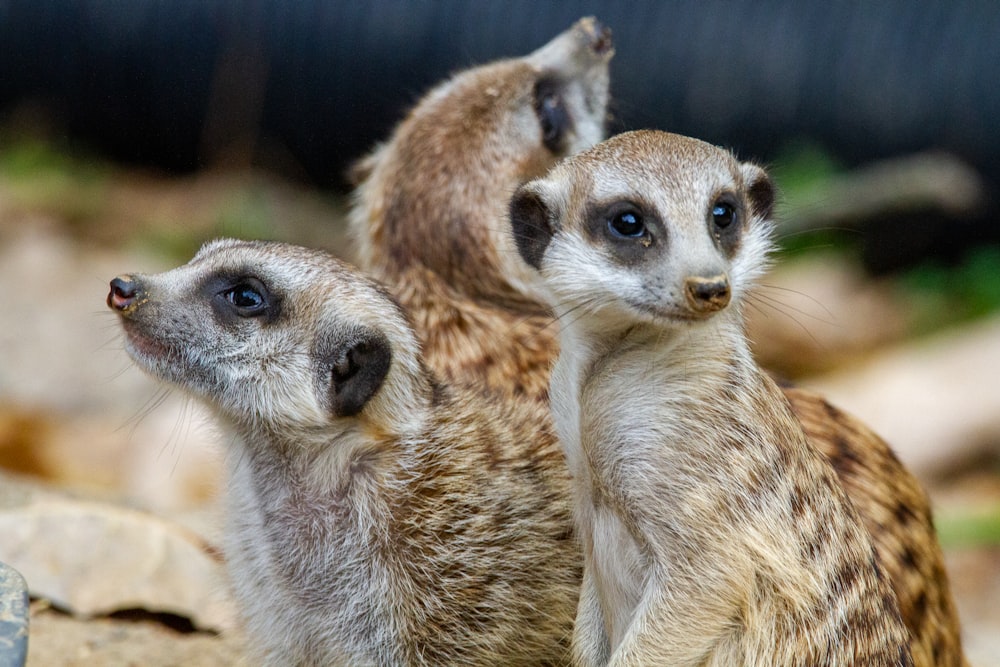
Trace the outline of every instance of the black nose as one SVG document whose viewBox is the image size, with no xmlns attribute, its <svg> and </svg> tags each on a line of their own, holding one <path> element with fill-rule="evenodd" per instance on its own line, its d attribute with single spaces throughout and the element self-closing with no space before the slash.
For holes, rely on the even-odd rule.
<svg viewBox="0 0 1000 667">
<path fill-rule="evenodd" d="M 724 274 L 707 278 L 697 276 L 689 277 L 685 282 L 685 288 L 688 305 L 698 313 L 709 313 L 720 310 L 729 304 L 731 295 L 728 279 Z"/>
<path fill-rule="evenodd" d="M 115 310 L 124 312 L 134 306 L 140 293 L 140 288 L 137 282 L 127 275 L 117 277 L 110 282 L 110 291 L 107 299 L 107 303 L 109 307 Z"/>
</svg>

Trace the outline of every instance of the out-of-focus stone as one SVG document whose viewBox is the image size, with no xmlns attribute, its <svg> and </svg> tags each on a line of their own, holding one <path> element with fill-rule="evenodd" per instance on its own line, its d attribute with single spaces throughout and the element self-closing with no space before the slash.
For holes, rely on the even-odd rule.
<svg viewBox="0 0 1000 667">
<path fill-rule="evenodd" d="M 858 416 L 889 441 L 903 462 L 920 476 L 930 477 L 947 472 L 983 454 L 985 450 L 1000 451 L 1000 392 L 997 388 L 1000 381 L 1000 318 L 995 318 L 883 352 L 861 365 L 822 377 L 812 378 L 803 384 L 820 391 L 835 404 Z"/>
</svg>

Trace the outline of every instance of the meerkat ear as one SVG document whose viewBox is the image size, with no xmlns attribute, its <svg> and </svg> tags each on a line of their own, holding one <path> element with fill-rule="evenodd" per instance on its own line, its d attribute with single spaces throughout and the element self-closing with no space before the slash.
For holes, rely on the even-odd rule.
<svg viewBox="0 0 1000 667">
<path fill-rule="evenodd" d="M 348 417 L 357 415 L 381 387 L 389 370 L 391 359 L 391 349 L 388 341 L 384 335 L 375 331 L 362 331 L 347 337 L 343 337 L 329 349 L 325 356 L 331 410 L 336 417 Z"/>
<path fill-rule="evenodd" d="M 550 211 L 539 190 L 530 183 L 520 187 L 513 196 L 509 208 L 512 233 L 519 253 L 526 263 L 539 270 L 544 252 L 552 237 L 553 231 L 551 223 Z"/>
<path fill-rule="evenodd" d="M 767 219 L 771 217 L 776 196 L 775 187 L 768 173 L 761 167 L 752 163 L 742 163 L 741 168 L 747 186 L 748 200 L 753 215 L 760 218 Z"/>
</svg>

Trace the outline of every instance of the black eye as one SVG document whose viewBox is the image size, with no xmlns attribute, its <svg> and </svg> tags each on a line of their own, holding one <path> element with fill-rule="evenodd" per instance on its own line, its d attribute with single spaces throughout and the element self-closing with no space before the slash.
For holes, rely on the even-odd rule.
<svg viewBox="0 0 1000 667">
<path fill-rule="evenodd" d="M 646 227 L 642 217 L 639 213 L 632 211 L 624 211 L 614 215 L 608 219 L 608 227 L 613 235 L 625 238 L 640 238 L 646 234 Z"/>
<path fill-rule="evenodd" d="M 720 229 L 725 229 L 734 223 L 737 219 L 737 213 L 735 208 L 731 203 L 720 201 L 715 203 L 712 209 L 712 216 L 715 226 Z"/>
<path fill-rule="evenodd" d="M 232 305 L 239 316 L 244 317 L 255 317 L 264 314 L 267 308 L 267 300 L 258 287 L 249 283 L 240 283 L 226 290 L 222 294 L 226 301 Z"/>
</svg>

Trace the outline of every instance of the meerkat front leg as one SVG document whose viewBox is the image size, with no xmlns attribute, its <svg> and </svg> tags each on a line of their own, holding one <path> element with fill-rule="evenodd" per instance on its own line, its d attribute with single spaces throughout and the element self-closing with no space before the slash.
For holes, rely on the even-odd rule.
<svg viewBox="0 0 1000 667">
<path fill-rule="evenodd" d="M 610 643 L 605 627 L 605 623 L 597 587 L 593 577 L 593 571 L 589 568 L 584 570 L 573 639 L 573 650 L 574 662 L 581 667 L 596 667 L 607 664 L 610 656 Z"/>
<path fill-rule="evenodd" d="M 685 595 L 683 591 L 672 591 L 659 585 L 648 585 L 626 633 L 607 661 L 600 663 L 613 667 L 637 667 L 651 665 L 668 665 L 672 667 L 693 667 L 712 664 L 739 664 L 722 661 L 715 654 L 719 647 L 729 644 L 723 640 L 733 629 L 733 621 L 730 615 L 708 608 L 722 599 L 721 595 L 712 600 L 706 599 L 700 602 L 697 595 Z"/>
</svg>

